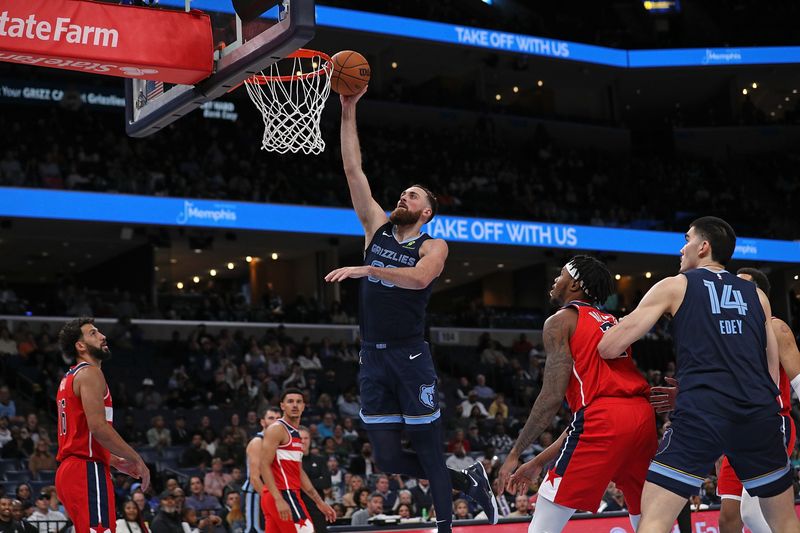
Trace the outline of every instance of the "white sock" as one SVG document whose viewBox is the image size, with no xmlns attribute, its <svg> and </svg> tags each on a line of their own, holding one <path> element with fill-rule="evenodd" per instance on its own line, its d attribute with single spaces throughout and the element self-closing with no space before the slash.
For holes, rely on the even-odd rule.
<svg viewBox="0 0 800 533">
<path fill-rule="evenodd" d="M 794 378 L 792 379 L 790 383 L 792 388 L 799 399 L 800 397 L 800 374 L 799 374 Z"/>
<path fill-rule="evenodd" d="M 641 518 L 641 514 L 633 515 L 635 514 L 629 514 L 629 520 L 631 524 L 634 531 L 635 532 L 638 528 L 639 523 Z"/>
<path fill-rule="evenodd" d="M 547 499 L 540 495 L 537 500 L 535 509 L 532 520 L 529 526 L 528 533 L 560 533 L 576 510 L 559 505 Z"/>
<path fill-rule="evenodd" d="M 743 523 L 752 533 L 771 533 L 771 530 L 765 518 L 761 509 L 758 497 L 750 496 L 748 492 L 743 489 L 740 510 Z"/>
</svg>

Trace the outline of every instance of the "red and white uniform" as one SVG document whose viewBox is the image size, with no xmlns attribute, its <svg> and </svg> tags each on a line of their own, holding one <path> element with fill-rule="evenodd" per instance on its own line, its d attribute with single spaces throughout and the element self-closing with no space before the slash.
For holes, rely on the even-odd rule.
<svg viewBox="0 0 800 533">
<path fill-rule="evenodd" d="M 266 533 L 310 533 L 314 531 L 310 516 L 300 496 L 303 449 L 302 440 L 298 430 L 282 418 L 273 423 L 282 425 L 289 435 L 289 441 L 279 446 L 271 466 L 271 471 L 277 488 L 289 506 L 292 518 L 288 521 L 281 520 L 274 499 L 266 486 L 262 490 L 260 501 L 263 512 L 266 518 Z"/>
<path fill-rule="evenodd" d="M 57 430 L 58 436 L 58 450 L 57 459 L 60 463 L 56 475 L 55 482 L 58 496 L 75 526 L 76 533 L 102 533 L 115 531 L 116 521 L 114 492 L 109 469 L 110 452 L 94 439 L 89 429 L 81 399 L 74 394 L 73 382 L 76 375 L 90 365 L 83 362 L 73 367 L 66 373 L 59 386 L 56 399 L 58 412 Z M 103 398 L 106 419 L 109 424 L 113 424 L 113 410 L 110 392 L 107 387 Z"/>
<path fill-rule="evenodd" d="M 608 360 L 600 357 L 597 347 L 605 331 L 617 323 L 616 318 L 583 301 L 573 301 L 564 306 L 579 312 L 576 328 L 569 342 L 574 364 L 566 395 L 573 417 L 561 453 L 540 487 L 538 495 L 565 507 L 586 511 L 597 511 L 609 481 L 613 480 L 623 492 L 630 514 L 640 514 L 641 493 L 650 462 L 657 449 L 657 438 L 654 412 L 649 402 L 649 386 L 631 358 L 631 348 L 626 349 L 626 356 Z"/>
<path fill-rule="evenodd" d="M 791 383 L 783 367 L 779 366 L 779 387 L 780 393 L 777 399 L 780 406 L 779 413 L 782 417 L 785 442 L 788 456 L 790 456 L 795 447 L 796 437 L 795 424 L 791 415 Z M 727 457 L 723 456 L 718 475 L 717 493 L 719 497 L 741 500 L 743 487 Z"/>
</svg>

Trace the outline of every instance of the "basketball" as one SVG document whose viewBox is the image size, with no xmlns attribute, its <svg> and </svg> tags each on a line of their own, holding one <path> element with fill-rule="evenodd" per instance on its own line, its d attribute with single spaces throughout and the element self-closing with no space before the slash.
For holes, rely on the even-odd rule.
<svg viewBox="0 0 800 533">
<path fill-rule="evenodd" d="M 351 96 L 356 94 L 362 90 L 368 83 L 370 78 L 370 67 L 364 56 L 357 52 L 349 50 L 344 51 L 340 51 L 331 58 L 333 65 L 333 71 L 331 79 L 331 89 L 342 96 Z"/>
</svg>

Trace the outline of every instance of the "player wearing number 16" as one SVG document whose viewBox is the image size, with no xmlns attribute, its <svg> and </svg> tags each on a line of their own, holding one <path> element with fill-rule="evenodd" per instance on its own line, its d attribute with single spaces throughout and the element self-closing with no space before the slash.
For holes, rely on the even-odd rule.
<svg viewBox="0 0 800 533">
<path fill-rule="evenodd" d="M 115 496 L 109 470 L 110 466 L 141 481 L 143 491 L 148 489 L 150 476 L 149 471 L 142 459 L 120 436 L 113 428 L 113 410 L 110 392 L 101 369 L 102 362 L 112 357 L 106 338 L 94 325 L 94 319 L 85 317 L 68 321 L 59 332 L 59 345 L 65 355 L 76 360 L 76 364 L 68 370 L 60 383 L 56 397 L 58 413 L 58 468 L 55 480 L 57 493 L 74 525 L 76 533 L 102 533 L 116 530 Z"/>
<path fill-rule="evenodd" d="M 439 533 L 450 533 L 452 525 L 451 516 L 440 511 L 452 509 L 452 487 L 463 490 L 480 504 L 492 522 L 496 521 L 496 505 L 483 467 L 478 463 L 464 472 L 448 470 L 443 453 L 437 377 L 429 348 L 424 339 L 425 313 L 433 283 L 443 270 L 448 253 L 446 241 L 432 238 L 420 229 L 436 215 L 437 199 L 427 188 L 415 184 L 402 192 L 395 208 L 388 217 L 382 207 L 373 199 L 369 183 L 363 171 L 355 118 L 357 101 L 366 93 L 366 88 L 353 96 L 342 96 L 341 146 L 344 168 L 354 208 L 365 232 L 365 260 L 363 265 L 338 268 L 324 278 L 329 282 L 339 282 L 349 278 L 360 278 L 360 326 L 361 340 L 359 383 L 361 399 L 361 419 L 366 426 L 378 466 L 386 473 L 429 479 Z M 403 449 L 400 438 L 403 428 L 408 434 L 415 452 Z"/>
<path fill-rule="evenodd" d="M 771 307 L 766 295 L 752 283 L 739 278 L 724 268 L 734 253 L 736 237 L 730 225 L 717 217 L 702 217 L 691 224 L 681 251 L 680 274 L 660 281 L 645 295 L 636 309 L 617 325 L 606 331 L 598 347 L 601 357 L 614 360 L 630 344 L 648 332 L 664 313 L 672 315 L 671 330 L 677 357 L 677 379 L 680 384 L 671 426 L 664 434 L 658 451 L 650 466 L 642 496 L 642 516 L 637 533 L 665 533 L 670 531 L 688 496 L 698 493 L 705 477 L 721 454 L 725 454 L 743 486 L 751 496 L 757 496 L 764 516 L 772 531 L 800 532 L 800 523 L 795 512 L 792 486 L 793 474 L 784 442 L 783 423 L 777 402 L 779 357 L 777 341 L 771 325 Z"/>
</svg>

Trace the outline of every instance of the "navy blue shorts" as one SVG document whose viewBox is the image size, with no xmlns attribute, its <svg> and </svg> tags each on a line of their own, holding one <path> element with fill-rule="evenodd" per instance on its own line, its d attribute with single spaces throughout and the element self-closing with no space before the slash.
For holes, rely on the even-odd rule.
<svg viewBox="0 0 800 533">
<path fill-rule="evenodd" d="M 436 421 L 440 416 L 438 392 L 437 388 L 438 380 L 427 341 L 417 341 L 412 343 L 394 344 L 377 344 L 363 343 L 360 353 L 360 364 L 359 381 L 361 401 L 360 419 L 370 427 L 385 427 L 413 429 Z"/>
<path fill-rule="evenodd" d="M 665 432 L 657 452 L 649 468 L 647 480 L 679 495 L 687 497 L 698 493 L 703 481 L 712 470 L 715 462 L 723 453 L 727 456 L 735 472 L 750 495 L 760 497 L 770 497 L 780 494 L 792 485 L 792 473 L 786 450 L 783 419 L 779 414 L 742 421 L 734 421 L 706 412 L 675 411 L 670 428 Z"/>
</svg>

